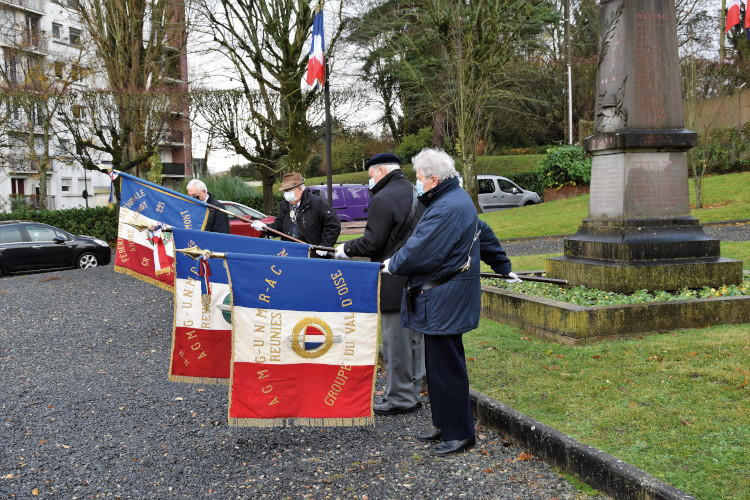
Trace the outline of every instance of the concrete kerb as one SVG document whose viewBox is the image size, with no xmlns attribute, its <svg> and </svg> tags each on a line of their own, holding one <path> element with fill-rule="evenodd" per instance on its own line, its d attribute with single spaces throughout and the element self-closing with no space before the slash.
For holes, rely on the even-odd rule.
<svg viewBox="0 0 750 500">
<path fill-rule="evenodd" d="M 654 477 L 640 469 L 591 446 L 586 445 L 565 434 L 472 389 L 471 396 L 474 418 L 482 424 L 508 439 L 515 445 L 559 468 L 578 477 L 587 484 L 619 500 L 686 500 L 695 498 Z"/>
</svg>

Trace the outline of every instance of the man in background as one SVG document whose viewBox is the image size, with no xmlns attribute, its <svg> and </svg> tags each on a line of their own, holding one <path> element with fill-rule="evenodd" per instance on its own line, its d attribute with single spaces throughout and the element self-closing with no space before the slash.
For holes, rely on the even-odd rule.
<svg viewBox="0 0 750 500">
<path fill-rule="evenodd" d="M 366 161 L 372 195 L 368 211 L 368 218 L 363 237 L 338 245 L 335 258 L 368 257 L 373 261 L 383 262 L 394 254 L 408 239 L 417 223 L 424 208 L 418 202 L 415 189 L 405 177 L 400 167 L 401 160 L 398 156 L 388 153 L 380 153 Z M 421 406 L 420 394 L 424 372 L 423 335 L 401 325 L 401 299 L 406 277 L 383 274 L 381 278 L 380 299 L 383 356 L 385 363 L 386 380 L 385 397 L 382 403 L 373 405 L 374 414 L 393 415 L 413 411 Z"/>
<path fill-rule="evenodd" d="M 258 221 L 252 222 L 252 227 L 259 231 L 264 231 L 267 227 L 283 233 L 310 244 L 320 246 L 330 247 L 334 246 L 341 232 L 341 223 L 336 213 L 321 196 L 313 196 L 305 186 L 305 180 L 299 173 L 288 173 L 282 179 L 282 185 L 280 189 L 284 196 L 279 213 L 273 223 L 268 225 Z M 316 250 L 317 254 L 322 257 L 326 255 L 326 251 Z"/>
<path fill-rule="evenodd" d="M 223 210 L 224 206 L 209 193 L 204 182 L 198 179 L 192 179 L 187 186 L 187 194 L 191 197 Z M 204 231 L 224 233 L 230 233 L 230 226 L 227 213 L 210 207 L 208 217 Z"/>
</svg>

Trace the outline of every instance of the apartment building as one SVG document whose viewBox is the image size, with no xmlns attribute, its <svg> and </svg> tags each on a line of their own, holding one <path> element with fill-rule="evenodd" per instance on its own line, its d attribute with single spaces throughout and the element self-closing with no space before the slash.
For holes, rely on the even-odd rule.
<svg viewBox="0 0 750 500">
<path fill-rule="evenodd" d="M 71 88 L 102 88 L 107 84 L 89 70 L 97 64 L 82 46 L 86 37 L 76 9 L 76 0 L 0 0 L 0 49 L 3 53 L 1 86 L 6 90 L 0 112 L 0 144 L 5 145 L 0 156 L 0 210 L 7 211 L 11 208 L 11 198 L 21 197 L 29 206 L 40 207 L 40 178 L 38 165 L 46 148 L 49 153 L 49 167 L 47 173 L 47 209 L 57 209 L 106 205 L 109 197 L 110 179 L 106 174 L 83 169 L 69 154 L 74 149 L 72 137 L 56 118 L 54 102 L 18 104 L 11 96 L 14 88 L 32 88 L 46 72 L 48 79 L 66 78 Z M 191 139 L 187 99 L 183 100 L 180 108 L 173 111 L 174 124 L 166 138 L 159 145 L 165 185 L 173 187 L 192 175 Z M 172 62 L 165 65 L 166 84 L 179 91 L 187 92 L 187 59 L 184 38 L 185 34 L 183 29 L 174 36 L 175 43 L 165 49 L 165 58 Z M 111 158 L 104 153 L 94 160 L 104 164 L 111 164 Z M 174 13 L 184 19 L 184 7 L 178 5 Z M 79 119 L 88 119 L 84 114 Z"/>
</svg>

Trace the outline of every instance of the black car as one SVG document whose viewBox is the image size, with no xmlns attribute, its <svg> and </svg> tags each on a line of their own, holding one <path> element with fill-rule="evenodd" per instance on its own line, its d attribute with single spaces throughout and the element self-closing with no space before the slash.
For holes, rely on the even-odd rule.
<svg viewBox="0 0 750 500">
<path fill-rule="evenodd" d="M 55 227 L 37 222 L 12 220 L 14 221 L 0 221 L 0 276 L 50 270 L 94 267 L 108 264 L 111 259 L 111 249 L 105 241 L 93 237 L 74 235 Z"/>
</svg>

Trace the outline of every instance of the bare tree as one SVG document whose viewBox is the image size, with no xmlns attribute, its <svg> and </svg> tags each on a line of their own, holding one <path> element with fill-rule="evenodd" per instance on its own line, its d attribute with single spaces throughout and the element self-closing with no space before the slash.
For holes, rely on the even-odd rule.
<svg viewBox="0 0 750 500">
<path fill-rule="evenodd" d="M 105 153 L 111 156 L 114 167 L 124 171 L 148 169 L 150 164 L 148 160 L 157 150 L 160 143 L 168 140 L 176 117 L 175 112 L 187 96 L 185 85 L 172 85 L 168 79 L 170 69 L 178 65 L 181 54 L 185 49 L 185 23 L 184 4 L 177 0 L 79 0 L 79 9 L 86 32 L 103 70 L 100 79 L 94 83 L 95 90 L 83 90 L 71 94 L 66 102 L 64 121 L 75 141 L 74 156 L 87 168 L 93 168 L 98 153 Z"/>
<path fill-rule="evenodd" d="M 227 59 L 245 97 L 245 108 L 249 114 L 252 145 L 234 150 L 250 161 L 257 162 L 258 154 L 270 154 L 269 141 L 273 142 L 273 152 L 262 164 L 267 165 L 274 161 L 276 171 L 282 158 L 290 171 L 304 172 L 310 140 L 310 128 L 306 112 L 319 94 L 315 89 L 305 93 L 301 89 L 301 83 L 306 71 L 311 30 L 314 17 L 309 0 L 268 0 L 264 2 L 249 0 L 201 0 L 200 10 L 207 23 L 207 31 L 218 48 L 216 52 Z M 326 38 L 326 52 L 329 56 L 334 50 L 343 26 L 341 21 L 343 2 L 340 2 L 336 27 Z M 265 185 L 273 180 L 273 170 L 269 170 L 269 176 L 264 178 L 264 192 L 270 188 Z"/>
</svg>

